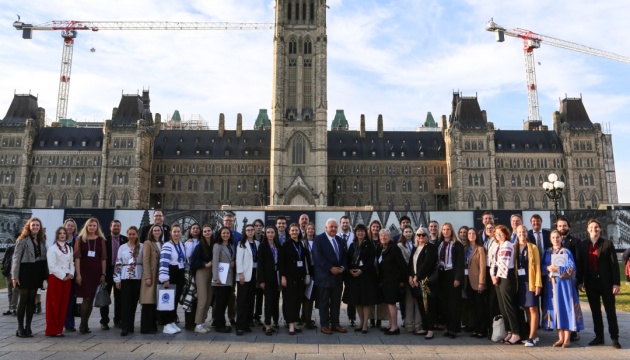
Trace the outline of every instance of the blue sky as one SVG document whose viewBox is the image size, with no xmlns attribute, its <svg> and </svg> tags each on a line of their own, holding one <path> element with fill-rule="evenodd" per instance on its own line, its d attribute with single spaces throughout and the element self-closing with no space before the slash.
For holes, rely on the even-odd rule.
<svg viewBox="0 0 630 360">
<path fill-rule="evenodd" d="M 402 0 L 328 0 L 328 76 L 329 117 L 331 122 L 336 109 L 344 109 L 351 128 L 357 128 L 361 114 L 365 114 L 367 128 L 375 128 L 378 115 L 383 114 L 385 129 L 412 129 L 420 124 L 429 110 L 438 121 L 440 115 L 449 115 L 452 91 L 460 91 L 466 96 L 477 95 L 489 118 L 499 129 L 520 129 L 527 116 L 527 102 L 522 44 L 519 40 L 507 37 L 505 43 L 496 43 L 493 34 L 485 31 L 485 23 L 491 18 L 506 28 L 522 28 L 630 57 L 630 38 L 626 35 L 630 1 L 520 1 L 469 0 L 453 1 Z M 177 108 L 185 118 L 202 116 L 212 128 L 217 126 L 219 114 L 225 113 L 227 127 L 235 127 L 237 113 L 243 113 L 244 127 L 252 127 L 259 108 L 269 108 L 271 103 L 273 42 L 271 31 L 246 32 L 242 31 L 103 31 L 96 33 L 83 31 L 76 40 L 68 114 L 77 121 L 101 121 L 111 117 L 112 108 L 118 105 L 121 94 L 151 89 L 152 111 L 167 119 Z M 0 43 L 0 117 L 8 107 L 14 92 L 37 94 L 51 121 L 55 114 L 62 43 L 58 31 L 35 32 L 32 40 L 23 40 L 20 33 L 11 26 L 18 13 L 25 22 L 37 24 L 53 20 L 102 20 L 274 22 L 274 0 L 191 0 L 187 1 L 115 0 L 74 1 L 38 0 L 23 2 L 0 0 Z M 630 160 L 623 156 L 630 152 L 630 124 L 627 120 L 627 108 L 630 103 L 628 84 L 630 65 L 543 45 L 536 53 L 540 108 L 543 123 L 550 126 L 552 113 L 557 110 L 560 98 L 581 96 L 592 121 L 601 123 L 613 133 L 620 202 L 630 202 L 630 188 L 624 188 L 624 179 L 630 176 Z"/>
</svg>

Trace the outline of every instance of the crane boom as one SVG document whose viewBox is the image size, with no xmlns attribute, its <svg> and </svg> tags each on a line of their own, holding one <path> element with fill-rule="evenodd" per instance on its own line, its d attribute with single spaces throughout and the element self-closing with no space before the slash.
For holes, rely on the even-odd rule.
<svg viewBox="0 0 630 360">
<path fill-rule="evenodd" d="M 497 42 L 503 42 L 505 35 L 522 39 L 525 58 L 525 65 L 528 94 L 529 114 L 529 120 L 540 120 L 538 101 L 537 85 L 535 73 L 535 64 L 533 50 L 539 48 L 542 43 L 557 47 L 605 58 L 627 63 L 630 63 L 630 57 L 625 56 L 560 39 L 549 36 L 536 33 L 532 31 L 518 28 L 508 30 L 497 24 L 492 19 L 486 23 L 486 30 L 496 33 Z"/>
<path fill-rule="evenodd" d="M 87 30 L 95 32 L 102 30 L 213 30 L 273 30 L 273 23 L 242 23 L 220 22 L 180 22 L 158 21 L 90 21 L 56 20 L 37 25 L 27 24 L 18 20 L 13 23 L 15 30 L 22 30 L 24 39 L 31 39 L 33 30 L 41 31 L 60 30 L 64 40 L 63 44 L 62 59 L 59 84 L 56 119 L 58 121 L 67 117 L 67 109 L 69 97 L 70 80 L 74 42 L 78 31 Z"/>
</svg>

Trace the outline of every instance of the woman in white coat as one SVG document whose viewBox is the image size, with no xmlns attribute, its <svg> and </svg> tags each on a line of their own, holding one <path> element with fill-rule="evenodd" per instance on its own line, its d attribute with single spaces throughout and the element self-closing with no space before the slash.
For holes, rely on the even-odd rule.
<svg viewBox="0 0 630 360">
<path fill-rule="evenodd" d="M 253 318 L 254 303 L 256 290 L 257 278 L 256 280 L 257 257 L 259 242 L 254 239 L 255 231 L 254 226 L 250 224 L 245 227 L 245 233 L 237 248 L 236 257 L 237 287 L 237 311 L 236 332 L 239 336 L 246 332 L 251 332 L 250 324 Z"/>
</svg>

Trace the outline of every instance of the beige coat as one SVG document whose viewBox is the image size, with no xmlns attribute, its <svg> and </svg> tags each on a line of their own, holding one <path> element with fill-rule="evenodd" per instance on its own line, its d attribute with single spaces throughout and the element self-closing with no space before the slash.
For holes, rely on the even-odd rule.
<svg viewBox="0 0 630 360">
<path fill-rule="evenodd" d="M 142 304 L 156 304 L 156 296 L 158 278 L 159 260 L 160 252 L 156 243 L 152 241 L 145 241 L 143 244 L 143 271 L 139 302 Z M 151 286 L 146 286 L 146 279 L 152 279 Z"/>
<path fill-rule="evenodd" d="M 470 284 L 472 289 L 477 290 L 480 283 L 486 285 L 486 256 L 485 249 L 481 246 L 477 246 L 471 255 L 468 267 L 468 280 Z"/>
</svg>

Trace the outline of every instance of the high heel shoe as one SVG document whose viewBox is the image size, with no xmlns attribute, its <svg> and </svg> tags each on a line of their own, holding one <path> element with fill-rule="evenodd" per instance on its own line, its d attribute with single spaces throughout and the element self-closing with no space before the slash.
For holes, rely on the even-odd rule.
<svg viewBox="0 0 630 360">
<path fill-rule="evenodd" d="M 24 325 L 19 325 L 17 330 L 16 331 L 16 337 L 24 338 L 27 337 L 26 331 L 25 330 L 23 326 Z"/>
<path fill-rule="evenodd" d="M 30 325 L 27 325 L 25 328 L 26 337 L 33 337 L 32 332 Z"/>
</svg>

